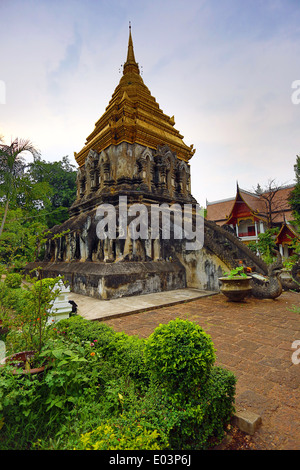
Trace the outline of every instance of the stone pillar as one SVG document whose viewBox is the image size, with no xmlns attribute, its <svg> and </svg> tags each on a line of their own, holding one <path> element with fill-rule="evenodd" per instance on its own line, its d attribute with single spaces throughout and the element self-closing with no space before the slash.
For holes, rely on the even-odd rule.
<svg viewBox="0 0 300 470">
<path fill-rule="evenodd" d="M 76 259 L 76 233 L 74 232 L 69 234 L 69 245 L 70 261 L 72 261 Z"/>
<path fill-rule="evenodd" d="M 116 245 L 115 243 L 116 252 L 116 256 L 115 261 L 117 262 L 122 260 L 123 258 L 123 256 L 121 252 L 120 241 L 119 237 L 117 240 L 116 238 Z"/>
<path fill-rule="evenodd" d="M 86 188 L 86 179 L 84 175 L 83 174 L 80 178 L 79 185 L 79 193 L 80 197 L 84 196 Z"/>
<path fill-rule="evenodd" d="M 256 240 L 258 236 L 258 232 L 257 221 L 254 221 L 255 225 L 255 234 Z"/>
<path fill-rule="evenodd" d="M 71 261 L 71 238 L 72 234 L 68 233 L 65 237 L 65 249 L 64 260 L 67 262 Z"/>
<path fill-rule="evenodd" d="M 84 224 L 82 231 L 80 235 L 80 261 L 84 261 L 89 257 L 89 253 L 88 242 L 89 232 L 88 234 L 91 224 L 91 219 L 89 216 Z"/>
</svg>

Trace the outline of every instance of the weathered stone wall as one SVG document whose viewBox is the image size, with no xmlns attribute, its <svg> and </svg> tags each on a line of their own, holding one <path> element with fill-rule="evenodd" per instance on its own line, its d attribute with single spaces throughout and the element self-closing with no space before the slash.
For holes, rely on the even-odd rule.
<svg viewBox="0 0 300 470">
<path fill-rule="evenodd" d="M 200 251 L 183 251 L 178 253 L 178 257 L 185 269 L 186 273 L 187 287 L 212 291 L 219 291 L 219 278 L 230 268 L 215 255 L 209 253 L 204 246 Z"/>
<path fill-rule="evenodd" d="M 105 300 L 129 296 L 186 288 L 186 272 L 183 266 L 178 262 L 156 261 L 158 262 L 120 262 L 112 263 L 88 262 L 37 262 L 29 263 L 26 267 L 27 272 L 41 267 L 43 277 L 55 277 L 61 274 L 69 284 L 72 292 L 89 296 Z"/>
</svg>

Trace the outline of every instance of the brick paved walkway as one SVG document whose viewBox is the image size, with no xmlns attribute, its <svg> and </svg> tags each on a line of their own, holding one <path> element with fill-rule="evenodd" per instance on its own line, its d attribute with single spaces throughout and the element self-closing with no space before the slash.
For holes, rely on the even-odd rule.
<svg viewBox="0 0 300 470">
<path fill-rule="evenodd" d="M 295 305 L 300 307 L 300 293 L 284 292 L 277 300 L 266 300 L 248 299 L 243 303 L 229 303 L 222 294 L 202 298 L 183 304 L 156 309 L 105 321 L 117 331 L 123 331 L 128 334 L 147 338 L 160 323 L 168 323 L 171 319 L 179 318 L 197 322 L 211 336 L 217 351 L 217 364 L 226 367 L 235 373 L 237 378 L 236 403 L 236 410 L 247 409 L 262 416 L 262 425 L 251 440 L 257 449 L 270 450 L 300 450 L 300 364 L 293 364 L 291 355 L 297 351 L 291 347 L 294 340 L 300 340 L 300 314 L 289 310 Z"/>
</svg>

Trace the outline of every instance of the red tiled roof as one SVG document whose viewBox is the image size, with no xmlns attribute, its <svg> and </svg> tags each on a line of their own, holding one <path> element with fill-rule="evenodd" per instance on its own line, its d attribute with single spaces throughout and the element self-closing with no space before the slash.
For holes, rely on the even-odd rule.
<svg viewBox="0 0 300 470">
<path fill-rule="evenodd" d="M 249 208 L 249 217 L 254 213 L 260 218 L 265 219 L 267 212 L 266 204 L 263 198 L 264 195 L 268 196 L 270 193 L 265 192 L 260 196 L 238 188 L 237 193 L 235 198 L 217 201 L 211 203 L 207 202 L 207 219 L 215 222 L 219 225 L 225 224 L 233 210 L 238 193 Z M 294 188 L 294 186 L 288 186 L 280 189 L 275 193 L 272 201 L 273 215 L 273 222 L 278 223 L 282 223 L 286 220 L 289 221 L 293 220 L 293 216 L 291 207 L 288 201 L 288 197 L 290 193 Z"/>
<path fill-rule="evenodd" d="M 233 197 L 232 199 L 226 200 L 218 201 L 214 203 L 208 203 L 207 206 L 207 220 L 215 221 L 217 224 L 222 225 L 224 224 L 232 209 L 235 200 Z"/>
</svg>

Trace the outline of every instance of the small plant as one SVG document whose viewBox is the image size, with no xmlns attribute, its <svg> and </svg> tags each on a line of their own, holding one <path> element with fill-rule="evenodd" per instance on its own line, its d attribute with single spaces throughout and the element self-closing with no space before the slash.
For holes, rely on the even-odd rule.
<svg viewBox="0 0 300 470">
<path fill-rule="evenodd" d="M 295 305 L 292 306 L 292 307 L 288 309 L 290 311 L 294 313 L 296 313 L 300 314 L 300 307 Z"/>
<path fill-rule="evenodd" d="M 17 312 L 10 309 L 3 315 L 4 325 L 8 327 L 10 331 L 8 339 L 16 353 L 16 346 L 26 349 L 28 351 L 35 351 L 39 354 L 48 336 L 48 320 L 50 315 L 50 310 L 53 302 L 59 293 L 59 289 L 55 288 L 61 277 L 50 279 L 27 279 L 27 284 L 22 294 L 22 309 Z"/>
<path fill-rule="evenodd" d="M 80 439 L 81 442 L 77 449 L 92 450 L 160 450 L 168 446 L 167 442 L 162 442 L 161 436 L 156 429 L 150 430 L 146 429 L 147 422 L 141 418 L 135 420 L 126 418 L 127 417 L 122 414 L 118 420 L 109 420 L 103 423 L 93 431 L 83 434 Z"/>
<path fill-rule="evenodd" d="M 228 274 L 226 272 L 226 277 L 229 279 L 233 279 L 235 277 L 240 277 L 247 278 L 247 274 L 244 273 L 244 268 L 242 265 L 231 270 Z"/>
<path fill-rule="evenodd" d="M 289 259 L 284 259 L 283 261 L 283 265 L 284 269 L 288 270 L 286 271 L 291 271 L 295 263 L 291 260 L 293 259 L 287 258 Z"/>
<path fill-rule="evenodd" d="M 258 234 L 258 240 L 254 242 L 249 242 L 248 246 L 254 253 L 258 253 L 265 263 L 270 264 L 276 259 L 276 251 L 277 247 L 275 242 L 276 236 L 279 230 L 278 228 L 273 228 L 267 230 L 263 233 Z"/>
</svg>

